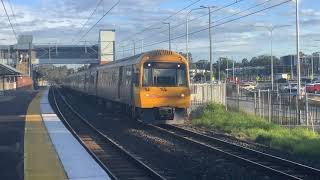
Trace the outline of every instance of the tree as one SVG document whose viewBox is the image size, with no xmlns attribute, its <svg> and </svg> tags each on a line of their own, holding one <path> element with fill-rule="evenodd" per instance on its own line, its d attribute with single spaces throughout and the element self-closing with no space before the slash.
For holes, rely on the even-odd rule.
<svg viewBox="0 0 320 180">
<path fill-rule="evenodd" d="M 261 55 L 257 57 L 253 57 L 250 62 L 250 66 L 255 66 L 253 67 L 260 66 L 270 66 L 271 64 L 271 57 L 267 55 Z M 280 59 L 274 56 L 273 57 L 273 61 L 275 66 L 280 64 Z"/>
<path fill-rule="evenodd" d="M 38 66 L 34 68 L 34 71 L 37 73 L 38 77 L 38 78 L 42 78 L 49 81 L 60 82 L 61 80 L 62 79 L 75 72 L 74 69 L 70 69 L 66 67 L 68 66 L 63 66 L 45 65 L 41 65 L 43 66 Z"/>
<path fill-rule="evenodd" d="M 210 63 L 206 60 L 199 60 L 199 61 L 195 63 L 197 69 L 204 69 L 209 70 L 210 68 Z"/>
<path fill-rule="evenodd" d="M 242 60 L 242 66 L 245 67 L 250 65 L 248 60 L 249 59 L 245 58 L 243 59 Z"/>
</svg>

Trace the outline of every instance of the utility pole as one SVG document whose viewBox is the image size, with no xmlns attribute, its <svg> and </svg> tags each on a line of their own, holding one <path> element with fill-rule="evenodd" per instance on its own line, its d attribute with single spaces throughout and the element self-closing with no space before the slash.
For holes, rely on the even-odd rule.
<svg viewBox="0 0 320 180">
<path fill-rule="evenodd" d="M 298 84 L 297 90 L 299 91 L 297 91 L 299 99 L 301 98 L 301 77 L 300 60 L 300 36 L 299 17 L 299 0 L 296 0 L 296 48 L 297 64 L 297 86 Z"/>
<path fill-rule="evenodd" d="M 189 54 L 189 46 L 188 48 L 189 40 L 189 17 L 192 11 L 206 8 L 204 7 L 201 7 L 192 9 L 187 13 L 186 18 L 186 54 L 188 62 L 189 62 L 189 57 L 190 59 Z"/>
<path fill-rule="evenodd" d="M 210 50 L 209 51 L 210 67 L 210 83 L 212 83 L 213 70 L 212 65 L 212 40 L 211 25 L 211 7 L 209 6 L 205 7 L 207 6 L 202 6 L 200 7 L 207 8 L 208 8 L 209 14 L 209 30 L 208 28 L 209 34 L 209 46 Z M 220 71 L 219 73 L 219 82 L 220 80 Z M 220 64 L 219 67 L 220 69 Z"/>
<path fill-rule="evenodd" d="M 169 49 L 171 52 L 171 23 L 169 22 L 162 22 L 163 24 L 167 24 L 169 29 Z"/>
<path fill-rule="evenodd" d="M 227 73 L 227 80 L 228 78 L 228 58 L 226 58 L 227 62 L 227 70 L 226 75 Z"/>
<path fill-rule="evenodd" d="M 144 51 L 144 40 L 142 38 L 141 43 L 141 53 L 145 52 Z"/>
<path fill-rule="evenodd" d="M 218 79 L 220 83 L 221 80 L 221 58 L 219 58 L 218 67 Z M 211 72 L 210 74 L 212 74 Z"/>
<path fill-rule="evenodd" d="M 285 27 L 289 27 L 291 25 L 277 25 L 273 26 L 255 26 L 258 27 L 266 28 L 270 33 L 270 39 L 271 37 L 270 44 L 271 42 L 270 47 L 270 51 L 271 67 L 271 88 L 273 92 L 274 88 L 274 70 L 273 53 L 273 32 L 276 28 L 277 29 Z"/>
<path fill-rule="evenodd" d="M 311 56 L 311 78 L 313 81 L 314 77 L 314 62 L 313 53 Z"/>
<path fill-rule="evenodd" d="M 294 77 L 293 68 L 294 59 L 294 56 L 291 56 L 291 79 L 295 78 Z"/>
<path fill-rule="evenodd" d="M 51 64 L 51 56 L 50 43 L 49 46 L 48 51 L 49 57 L 49 61 Z"/>
<path fill-rule="evenodd" d="M 196 8 L 191 10 L 187 13 L 186 22 L 186 51 L 188 62 L 189 60 L 189 51 L 188 47 L 189 39 L 189 16 L 192 11 L 200 9 L 208 9 L 209 13 L 209 22 L 208 26 L 209 34 L 209 44 L 210 48 L 209 52 L 210 70 L 210 82 L 212 82 L 212 74 L 213 76 L 212 67 L 212 43 L 211 26 L 211 8 L 215 8 L 217 6 L 204 6 L 202 5 L 198 8 Z"/>
<path fill-rule="evenodd" d="M 235 65 L 234 60 L 232 60 L 233 62 L 233 82 L 235 79 Z"/>
<path fill-rule="evenodd" d="M 272 86 L 271 88 L 273 92 L 274 88 L 274 69 L 273 54 L 273 28 L 271 28 L 270 33 L 271 40 L 271 44 L 270 48 L 271 46 L 271 52 L 270 50 L 271 54 L 271 82 Z"/>
</svg>

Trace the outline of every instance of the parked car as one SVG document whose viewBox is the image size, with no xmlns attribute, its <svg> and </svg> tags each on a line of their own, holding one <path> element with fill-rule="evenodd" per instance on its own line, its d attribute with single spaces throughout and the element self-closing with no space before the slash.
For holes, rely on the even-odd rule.
<svg viewBox="0 0 320 180">
<path fill-rule="evenodd" d="M 309 84 L 306 85 L 306 92 L 311 93 L 316 93 L 316 94 L 320 92 L 320 84 L 318 81 L 317 83 L 313 83 Z"/>
<path fill-rule="evenodd" d="M 241 88 L 247 90 L 253 90 L 257 87 L 256 86 L 250 83 L 243 83 L 245 84 L 241 84 Z"/>
</svg>

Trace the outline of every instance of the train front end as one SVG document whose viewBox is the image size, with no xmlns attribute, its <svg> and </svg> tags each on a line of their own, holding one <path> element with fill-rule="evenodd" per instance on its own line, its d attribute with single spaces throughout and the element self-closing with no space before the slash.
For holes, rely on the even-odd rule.
<svg viewBox="0 0 320 180">
<path fill-rule="evenodd" d="M 148 123 L 157 123 L 180 124 L 184 123 L 184 122 L 187 117 L 187 109 L 190 104 L 189 73 L 189 67 L 188 63 L 184 57 L 171 51 L 158 51 L 146 55 L 140 65 L 140 85 L 138 97 L 139 115 L 141 120 Z"/>
</svg>

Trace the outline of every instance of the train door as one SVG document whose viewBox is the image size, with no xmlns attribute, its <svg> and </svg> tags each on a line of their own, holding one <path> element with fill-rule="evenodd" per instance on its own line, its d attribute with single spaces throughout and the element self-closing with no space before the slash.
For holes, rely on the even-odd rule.
<svg viewBox="0 0 320 180">
<path fill-rule="evenodd" d="M 119 69 L 119 75 L 118 86 L 117 90 L 118 88 L 118 97 L 117 97 L 120 101 L 121 93 L 121 86 L 123 78 L 122 75 L 123 77 L 123 68 L 122 65 Z"/>
</svg>

